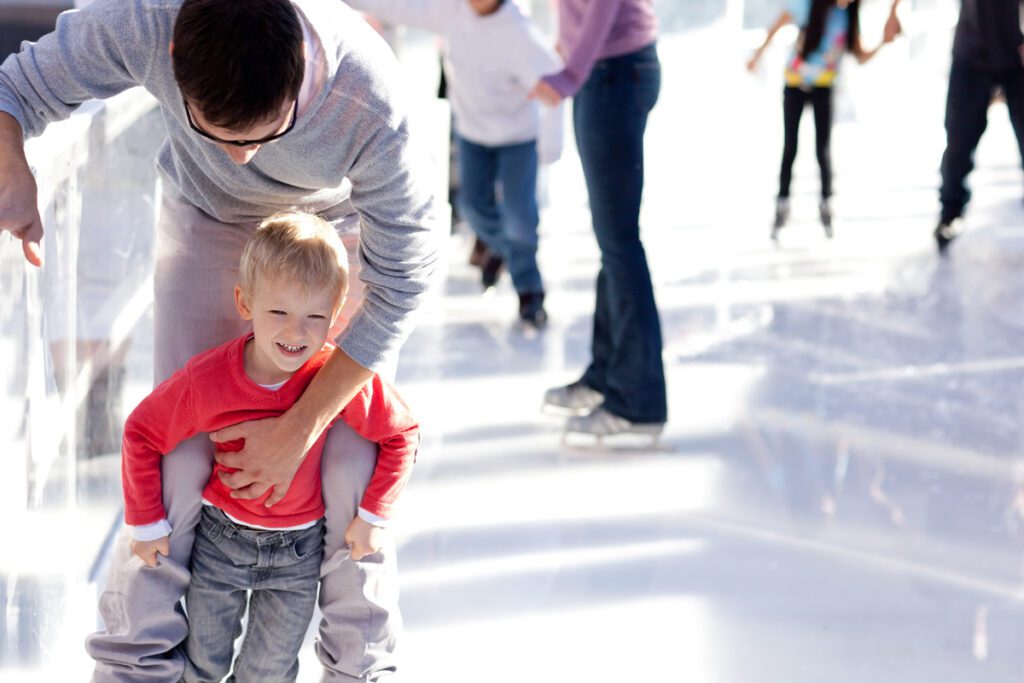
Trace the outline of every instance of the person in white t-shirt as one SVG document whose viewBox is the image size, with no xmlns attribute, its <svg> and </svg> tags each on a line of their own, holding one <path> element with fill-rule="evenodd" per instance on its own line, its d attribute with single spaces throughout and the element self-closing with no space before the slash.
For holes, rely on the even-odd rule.
<svg viewBox="0 0 1024 683">
<path fill-rule="evenodd" d="M 541 76 L 561 68 L 560 59 L 514 2 L 503 0 L 349 0 L 348 5 L 391 23 L 412 25 L 432 31 L 444 37 L 443 64 L 451 103 L 460 169 L 458 208 L 491 254 L 482 265 L 482 284 L 486 290 L 497 283 L 502 267 L 507 268 L 519 297 L 519 318 L 526 324 L 540 329 L 547 323 L 543 281 L 536 261 L 539 217 L 536 194 L 538 160 L 537 141 L 540 122 L 539 104 L 528 99 L 529 91 Z"/>
</svg>

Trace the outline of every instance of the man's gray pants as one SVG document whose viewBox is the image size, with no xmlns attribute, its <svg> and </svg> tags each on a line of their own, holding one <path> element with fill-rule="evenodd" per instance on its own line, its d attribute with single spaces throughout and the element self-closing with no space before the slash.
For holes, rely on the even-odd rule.
<svg viewBox="0 0 1024 683">
<path fill-rule="evenodd" d="M 201 493 L 211 473 L 213 448 L 206 434 L 184 442 L 162 460 L 164 502 L 172 529 L 169 558 L 160 558 L 160 566 L 151 569 L 130 553 L 128 529 L 117 540 L 99 610 L 106 629 L 90 636 L 85 644 L 95 664 L 93 683 L 178 682 L 184 669 L 183 656 L 176 647 L 186 638 L 188 626 L 179 602 L 189 583 L 189 561 L 201 504 Z M 356 510 L 376 464 L 376 447 L 339 421 L 332 427 L 324 448 L 322 476 L 326 515 L 325 555 L 321 571 L 319 605 L 323 615 L 315 648 L 324 669 L 322 682 L 370 680 L 395 668 L 394 651 L 401 622 L 398 606 L 398 579 L 393 545 L 356 563 L 350 559 L 343 535 Z M 221 223 L 174 198 L 165 196 L 158 228 L 155 281 L 155 338 L 154 369 L 157 382 L 164 380 L 196 354 L 245 333 L 247 326 L 234 309 L 233 294 L 242 247 L 257 228 L 255 223 L 230 225 Z M 360 300 L 353 236 L 342 236 L 350 255 L 350 293 L 341 317 L 347 321 Z"/>
</svg>

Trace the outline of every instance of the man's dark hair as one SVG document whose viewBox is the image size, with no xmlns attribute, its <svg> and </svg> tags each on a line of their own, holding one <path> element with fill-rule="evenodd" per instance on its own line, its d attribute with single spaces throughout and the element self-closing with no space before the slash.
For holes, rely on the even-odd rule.
<svg viewBox="0 0 1024 683">
<path fill-rule="evenodd" d="M 279 115 L 285 104 L 297 97 L 304 76 L 303 33 L 298 15 L 290 0 L 184 0 L 174 25 L 172 62 L 175 78 L 185 98 L 212 125 L 234 131 L 242 131 L 272 120 Z"/>
</svg>

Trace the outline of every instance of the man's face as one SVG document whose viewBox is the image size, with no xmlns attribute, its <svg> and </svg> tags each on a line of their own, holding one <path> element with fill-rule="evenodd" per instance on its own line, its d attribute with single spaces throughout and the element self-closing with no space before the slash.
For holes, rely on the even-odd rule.
<svg viewBox="0 0 1024 683">
<path fill-rule="evenodd" d="M 324 346 L 341 305 L 333 292 L 322 289 L 310 291 L 297 282 L 265 280 L 258 284 L 256 291 L 249 295 L 236 287 L 236 305 L 242 318 L 252 321 L 254 341 L 246 355 L 251 378 L 262 384 L 272 384 L 286 380 Z"/>
<path fill-rule="evenodd" d="M 286 132 L 294 123 L 294 118 L 297 114 L 297 103 L 289 100 L 275 118 L 265 123 L 261 123 L 245 130 L 231 130 L 210 124 L 198 108 L 185 101 L 186 112 L 199 136 L 207 142 L 219 146 L 236 164 L 245 164 L 249 162 L 264 143 L 258 142 L 241 146 L 229 143 L 235 141 L 263 140 Z"/>
</svg>

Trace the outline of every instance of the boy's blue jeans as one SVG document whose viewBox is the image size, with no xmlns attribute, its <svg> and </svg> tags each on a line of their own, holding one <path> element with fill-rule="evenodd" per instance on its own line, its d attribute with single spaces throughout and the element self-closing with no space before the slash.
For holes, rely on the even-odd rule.
<svg viewBox="0 0 1024 683">
<path fill-rule="evenodd" d="M 662 358 L 662 335 L 648 263 L 640 235 L 639 218 L 644 180 L 644 136 L 648 115 L 659 97 L 661 75 L 659 59 L 654 44 L 633 53 L 599 60 L 573 101 L 574 131 L 588 191 L 593 227 L 601 253 L 601 267 L 597 280 L 592 346 L 593 358 L 582 379 L 590 387 L 603 393 L 605 410 L 636 423 L 659 423 L 667 420 L 666 386 Z"/>
<path fill-rule="evenodd" d="M 215 507 L 203 506 L 192 554 L 192 580 L 185 598 L 190 628 L 185 644 L 186 663 L 183 681 L 190 683 L 218 683 L 231 672 L 235 641 L 241 632 L 241 619 L 249 607 L 247 630 L 230 680 L 240 683 L 273 681 L 279 683 L 295 681 L 298 673 L 298 654 L 314 612 L 323 550 L 324 525 L 322 520 L 311 528 L 295 531 L 263 531 L 237 525 Z"/>
<path fill-rule="evenodd" d="M 460 210 L 476 234 L 490 249 L 504 260 L 518 294 L 541 293 L 544 289 L 536 258 L 538 239 L 539 214 L 536 196 L 538 157 L 535 140 L 503 146 L 483 146 L 457 136 L 460 171 L 458 202 Z"/>
</svg>

